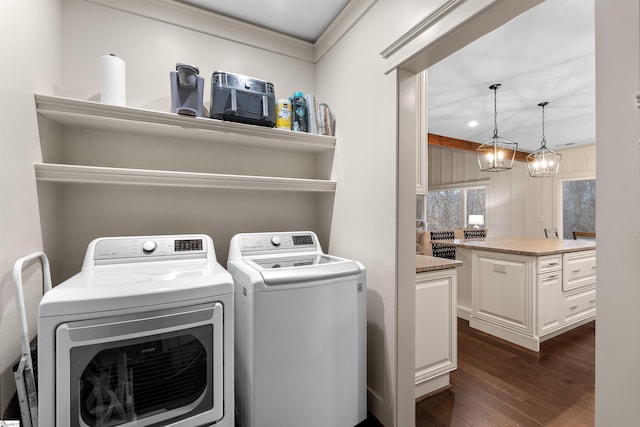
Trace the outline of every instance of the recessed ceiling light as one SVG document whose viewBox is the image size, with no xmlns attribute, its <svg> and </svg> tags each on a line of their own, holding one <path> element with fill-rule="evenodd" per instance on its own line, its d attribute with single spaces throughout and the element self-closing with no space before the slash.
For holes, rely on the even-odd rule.
<svg viewBox="0 0 640 427">
<path fill-rule="evenodd" d="M 468 122 L 468 127 L 473 128 L 473 127 L 477 127 L 478 123 L 476 120 L 473 120 Z"/>
</svg>

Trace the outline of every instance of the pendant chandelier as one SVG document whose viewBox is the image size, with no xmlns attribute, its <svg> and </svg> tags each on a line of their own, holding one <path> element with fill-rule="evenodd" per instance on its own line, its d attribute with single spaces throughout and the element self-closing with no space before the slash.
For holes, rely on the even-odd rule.
<svg viewBox="0 0 640 427">
<path fill-rule="evenodd" d="M 517 143 L 498 136 L 497 117 L 497 89 L 501 87 L 501 84 L 493 84 L 488 88 L 494 91 L 494 126 L 493 137 L 476 149 L 477 158 L 480 170 L 490 172 L 498 172 L 510 169 L 512 168 L 517 148 Z"/>
<path fill-rule="evenodd" d="M 546 147 L 545 128 L 545 119 L 544 110 L 548 102 L 542 102 L 537 105 L 542 107 L 542 134 L 541 147 L 537 150 L 528 155 L 526 159 L 530 176 L 538 178 L 552 176 L 557 173 L 562 155 L 551 150 Z"/>
</svg>

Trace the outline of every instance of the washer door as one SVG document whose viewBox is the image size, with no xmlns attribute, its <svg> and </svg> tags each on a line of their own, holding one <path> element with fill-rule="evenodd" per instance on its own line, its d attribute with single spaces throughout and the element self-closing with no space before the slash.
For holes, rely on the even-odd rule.
<svg viewBox="0 0 640 427">
<path fill-rule="evenodd" d="M 57 328 L 56 411 L 57 425 L 79 426 L 145 426 L 160 423 L 167 425 L 180 421 L 183 426 L 217 422 L 223 415 L 223 338 L 222 334 L 223 308 L 221 303 L 142 314 L 133 318 L 113 317 L 90 321 L 64 323 Z"/>
</svg>

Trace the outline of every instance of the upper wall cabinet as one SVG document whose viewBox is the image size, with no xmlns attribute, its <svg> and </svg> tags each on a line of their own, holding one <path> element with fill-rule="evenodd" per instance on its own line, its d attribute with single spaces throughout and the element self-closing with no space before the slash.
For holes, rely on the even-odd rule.
<svg viewBox="0 0 640 427">
<path fill-rule="evenodd" d="M 43 161 L 35 165 L 37 180 L 66 183 L 125 185 L 170 187 L 318 192 L 333 193 L 337 184 L 329 178 L 337 138 L 203 118 L 197 118 L 168 113 L 51 96 L 36 95 L 35 99 L 39 122 Z"/>
</svg>

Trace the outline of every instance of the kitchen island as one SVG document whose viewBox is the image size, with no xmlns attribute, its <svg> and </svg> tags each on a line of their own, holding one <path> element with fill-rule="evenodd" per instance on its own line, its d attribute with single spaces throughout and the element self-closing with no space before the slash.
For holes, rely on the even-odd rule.
<svg viewBox="0 0 640 427">
<path fill-rule="evenodd" d="M 416 255 L 415 312 L 415 397 L 417 398 L 449 386 L 450 382 L 449 372 L 457 368 L 457 318 L 456 314 L 457 268 L 464 263 L 458 261 L 422 255 Z"/>
<path fill-rule="evenodd" d="M 466 303 L 470 305 L 468 316 L 470 326 L 535 351 L 539 351 L 541 342 L 595 319 L 596 307 L 596 256 L 595 241 L 552 239 L 510 236 L 471 240 L 437 241 L 456 246 L 456 258 L 464 260 L 465 265 L 459 279 L 460 304 L 464 312 Z"/>
</svg>

